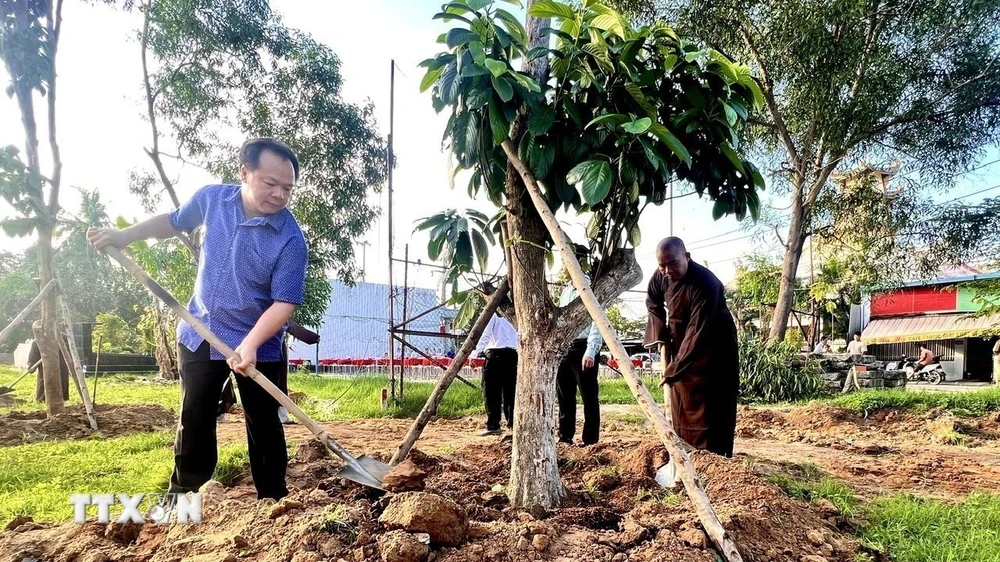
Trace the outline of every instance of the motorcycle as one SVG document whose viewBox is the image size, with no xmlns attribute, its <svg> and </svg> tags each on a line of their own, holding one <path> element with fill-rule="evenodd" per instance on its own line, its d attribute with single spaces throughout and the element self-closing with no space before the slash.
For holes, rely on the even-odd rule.
<svg viewBox="0 0 1000 562">
<path fill-rule="evenodd" d="M 906 372 L 908 381 L 913 382 L 927 382 L 935 386 L 945 380 L 946 374 L 941 365 L 941 356 L 934 356 L 930 364 L 919 366 L 916 358 L 903 356 L 901 359 L 902 369 Z"/>
</svg>

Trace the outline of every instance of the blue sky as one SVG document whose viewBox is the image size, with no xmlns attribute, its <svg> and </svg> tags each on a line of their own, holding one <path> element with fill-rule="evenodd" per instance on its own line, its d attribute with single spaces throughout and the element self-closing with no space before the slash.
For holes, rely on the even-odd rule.
<svg viewBox="0 0 1000 562">
<path fill-rule="evenodd" d="M 468 200 L 461 179 L 456 190 L 449 189 L 447 160 L 439 146 L 445 118 L 434 113 L 428 96 L 417 91 L 422 72 L 416 65 L 437 52 L 436 37 L 444 30 L 443 24 L 431 19 L 442 3 L 422 0 L 375 0 L 355 1 L 271 0 L 288 25 L 302 29 L 332 48 L 341 59 L 345 98 L 352 101 L 372 100 L 382 133 L 388 133 L 390 59 L 397 60 L 395 129 L 398 166 L 395 173 L 396 256 L 401 257 L 415 221 L 442 209 L 471 207 L 489 211 L 490 205 Z M 66 2 L 63 35 L 59 59 L 59 130 L 64 161 L 64 206 L 74 210 L 78 196 L 70 187 L 100 188 L 112 214 L 123 214 L 130 218 L 144 218 L 127 188 L 129 170 L 147 165 L 142 149 L 150 136 L 142 118 L 139 49 L 134 39 L 137 17 L 81 2 Z M 737 258 L 750 253 L 778 249 L 773 236 L 748 237 L 734 218 L 712 221 L 710 203 L 692 196 L 677 200 L 674 210 L 674 233 L 686 239 L 694 257 L 710 267 L 725 281 L 732 278 Z M 645 272 L 654 269 L 653 249 L 657 240 L 669 234 L 669 206 L 648 209 L 640 223 L 644 239 L 636 251 Z M 940 201 L 991 187 L 995 189 L 964 199 L 968 203 L 1000 194 L 1000 161 L 962 177 L 955 191 L 935 195 Z M 387 276 L 387 223 L 384 213 L 366 237 L 366 280 L 384 282 Z M 0 96 L 0 144 L 24 143 L 15 103 Z M 197 169 L 177 169 L 182 198 L 212 179 Z M 437 280 L 433 269 L 415 266 L 408 272 L 413 284 L 432 288 Z M 572 237 L 582 241 L 582 221 L 565 215 L 560 218 Z M 425 237 L 415 237 L 410 246 L 410 259 L 425 258 Z M 23 248 L 27 241 L 0 238 L 4 248 Z M 985 163 L 1000 159 L 1000 153 L 993 147 L 980 162 Z M 387 198 L 384 192 L 371 198 L 384 207 Z M 7 77 L 0 69 L 0 82 L 7 83 Z M 10 211 L 0 205 L 0 215 Z"/>
</svg>

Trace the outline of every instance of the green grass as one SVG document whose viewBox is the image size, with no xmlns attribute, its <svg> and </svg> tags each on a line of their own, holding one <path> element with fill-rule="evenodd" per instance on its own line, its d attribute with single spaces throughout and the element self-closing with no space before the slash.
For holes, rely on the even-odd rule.
<svg viewBox="0 0 1000 562">
<path fill-rule="evenodd" d="M 71 493 L 163 493 L 166 489 L 173 466 L 173 432 L 161 431 L 111 439 L 89 439 L 73 441 L 47 442 L 0 448 L 0 522 L 5 522 L 18 514 L 30 515 L 37 521 L 67 521 L 72 519 L 73 512 L 68 500 Z M 229 486 L 240 476 L 248 473 L 249 465 L 246 444 L 220 446 L 219 462 L 214 478 Z"/>
<path fill-rule="evenodd" d="M 1000 496 L 977 491 L 958 503 L 950 504 L 900 494 L 876 499 L 864 508 L 864 523 L 859 531 L 865 544 L 875 549 L 891 553 L 894 562 L 1000 562 Z"/>
<path fill-rule="evenodd" d="M 907 494 L 895 494 L 878 497 L 867 503 L 861 505 L 849 486 L 838 480 L 831 478 L 812 464 L 792 466 L 788 473 L 769 476 L 767 480 L 776 484 L 792 497 L 814 502 L 822 497 L 828 499 L 845 515 L 854 516 L 859 523 L 856 532 L 863 545 L 871 549 L 889 554 L 894 562 L 1000 562 L 1000 495 L 976 492 L 955 503 L 918 498 Z"/>
<path fill-rule="evenodd" d="M 901 389 L 892 389 L 872 390 L 854 393 L 828 400 L 831 405 L 865 415 L 884 408 L 889 408 L 920 413 L 935 408 L 940 408 L 958 415 L 971 416 L 980 416 L 1000 410 L 1000 387 L 966 392 L 943 392 L 909 391 Z"/>
<path fill-rule="evenodd" d="M 140 375 L 129 374 L 101 375 L 98 380 L 96 399 L 96 404 L 157 404 L 176 410 L 180 402 L 180 386 L 173 383 L 168 384 L 143 382 Z M 12 410 L 27 411 L 44 409 L 44 404 L 34 402 L 34 373 L 17 383 L 12 394 L 25 402 L 16 405 L 0 407 L 0 416 Z M 0 385 L 9 386 L 22 372 L 10 366 L 0 366 Z M 66 402 L 69 405 L 82 403 L 73 383 L 70 382 L 70 399 Z M 94 379 L 90 377 L 87 381 L 89 391 L 93 397 Z"/>
<path fill-rule="evenodd" d="M 624 379 L 599 379 L 599 386 L 600 404 L 635 404 L 635 399 L 627 383 Z M 647 388 L 657 402 L 663 402 L 663 393 L 662 388 L 651 384 L 649 380 L 644 380 Z"/>
<path fill-rule="evenodd" d="M 779 486 L 790 496 L 809 502 L 814 502 L 820 499 L 826 499 L 836 506 L 840 512 L 846 515 L 854 515 L 858 509 L 858 500 L 849 486 L 838 480 L 830 477 L 813 464 L 805 463 L 796 466 L 793 474 L 777 474 L 767 477 L 768 481 Z"/>
</svg>

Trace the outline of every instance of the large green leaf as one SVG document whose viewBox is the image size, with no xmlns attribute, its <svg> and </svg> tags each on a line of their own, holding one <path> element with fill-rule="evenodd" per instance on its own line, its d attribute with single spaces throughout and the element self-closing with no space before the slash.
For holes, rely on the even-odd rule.
<svg viewBox="0 0 1000 562">
<path fill-rule="evenodd" d="M 742 160 L 729 144 L 728 142 L 724 141 L 719 144 L 720 150 L 733 165 L 735 169 L 739 171 L 742 175 L 746 176 L 746 172 L 744 169 Z"/>
<path fill-rule="evenodd" d="M 536 177 L 540 179 L 545 179 L 550 170 L 555 158 L 555 148 L 551 145 L 538 146 L 537 144 L 533 144 L 530 150 L 530 156 L 532 163 L 532 169 Z"/>
<path fill-rule="evenodd" d="M 625 123 L 621 126 L 625 131 L 632 134 L 643 134 L 649 130 L 653 123 L 651 119 L 647 117 L 645 117 Z"/>
<path fill-rule="evenodd" d="M 478 264 L 481 269 L 485 270 L 488 265 L 489 247 L 485 238 L 479 230 L 474 230 L 470 232 L 472 241 Z"/>
<path fill-rule="evenodd" d="M 686 163 L 691 168 L 692 160 L 690 153 L 680 140 L 674 135 L 663 125 L 659 123 L 654 123 L 650 126 L 649 131 L 669 148 L 675 155 Z"/>
<path fill-rule="evenodd" d="M 474 88 L 466 95 L 466 104 L 469 109 L 476 110 L 480 109 L 488 103 L 492 97 L 492 90 L 484 88 Z"/>
<path fill-rule="evenodd" d="M 513 97 L 513 86 L 503 77 L 498 78 L 494 76 L 491 79 L 493 86 L 501 100 L 508 103 Z"/>
<path fill-rule="evenodd" d="M 651 118 L 656 118 L 656 112 L 652 105 L 650 104 L 645 95 L 637 84 L 631 82 L 625 85 L 625 89 L 630 95 L 646 113 Z"/>
<path fill-rule="evenodd" d="M 613 125 L 619 125 L 628 122 L 629 118 L 627 115 L 614 113 L 610 113 L 599 116 L 590 121 L 585 128 L 589 128 L 594 125 L 607 123 Z"/>
<path fill-rule="evenodd" d="M 453 49 L 457 47 L 479 39 L 479 36 L 475 33 L 466 29 L 460 28 L 453 28 L 446 33 L 446 43 L 448 47 Z"/>
<path fill-rule="evenodd" d="M 601 69 L 610 74 L 614 73 L 614 67 L 609 54 L 607 48 L 593 42 L 587 44 L 582 47 L 583 51 L 592 56 L 595 61 Z"/>
<path fill-rule="evenodd" d="M 509 69 L 507 63 L 497 60 L 490 58 L 486 58 L 484 64 L 489 70 L 493 77 L 499 77 L 505 73 Z"/>
<path fill-rule="evenodd" d="M 444 67 L 440 67 L 432 70 L 428 70 L 420 84 L 420 92 L 426 92 L 438 79 L 444 71 Z"/>
<path fill-rule="evenodd" d="M 553 109 L 549 105 L 544 105 L 532 110 L 528 119 L 528 129 L 532 135 L 537 136 L 544 134 L 548 131 L 554 122 L 555 116 Z"/>
<path fill-rule="evenodd" d="M 574 167 L 567 175 L 567 182 L 578 186 L 583 194 L 584 201 L 589 205 L 593 205 L 603 200 L 609 194 L 612 183 L 612 173 L 609 163 L 603 160 L 590 160 L 581 163 Z"/>
<path fill-rule="evenodd" d="M 729 200 L 720 198 L 714 202 L 712 213 L 713 219 L 717 221 L 731 211 L 731 205 Z"/>
<path fill-rule="evenodd" d="M 466 0 L 466 4 L 468 5 L 470 9 L 477 11 L 482 9 L 493 4 L 495 0 Z"/>
<path fill-rule="evenodd" d="M 489 113 L 490 123 L 493 134 L 493 141 L 494 145 L 500 145 L 508 138 L 510 126 L 504 115 L 500 105 L 492 102 L 489 106 Z"/>
<path fill-rule="evenodd" d="M 549 0 L 542 0 L 532 5 L 528 10 L 528 15 L 538 18 L 551 18 L 572 19 L 576 19 L 576 13 L 572 7 L 566 4 Z"/>
<path fill-rule="evenodd" d="M 446 66 L 440 78 L 439 87 L 439 95 L 446 104 L 453 104 L 457 98 L 461 80 L 458 76 L 457 65 L 454 61 Z"/>
<path fill-rule="evenodd" d="M 486 75 L 490 74 L 489 70 L 485 67 L 478 64 L 473 63 L 464 65 L 461 72 L 462 77 L 472 77 Z"/>
<path fill-rule="evenodd" d="M 622 38 L 625 38 L 625 31 L 620 18 L 616 15 L 608 14 L 602 14 L 595 17 L 590 21 L 590 25 L 596 28 L 608 31 Z"/>
<path fill-rule="evenodd" d="M 511 72 L 510 75 L 522 86 L 526 89 L 531 92 L 537 93 L 541 91 L 540 85 L 532 78 L 520 72 Z"/>
<path fill-rule="evenodd" d="M 720 102 L 725 114 L 726 121 L 730 127 L 735 126 L 737 119 L 737 113 L 731 106 L 724 102 Z"/>
<path fill-rule="evenodd" d="M 474 63 L 478 65 L 484 65 L 486 58 L 483 42 L 478 41 L 471 41 L 468 45 L 468 50 L 472 57 Z"/>
<path fill-rule="evenodd" d="M 517 17 L 502 8 L 498 8 L 495 13 L 496 17 L 501 20 L 510 34 L 522 44 L 527 42 L 527 37 L 525 29 Z"/>
</svg>

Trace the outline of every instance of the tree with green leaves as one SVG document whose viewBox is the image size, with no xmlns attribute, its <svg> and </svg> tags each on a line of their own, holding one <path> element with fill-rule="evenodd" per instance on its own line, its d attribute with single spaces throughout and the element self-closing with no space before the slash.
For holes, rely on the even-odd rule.
<svg viewBox="0 0 1000 562">
<path fill-rule="evenodd" d="M 783 338 L 793 301 L 795 276 L 807 238 L 825 225 L 821 220 L 824 195 L 834 188 L 831 175 L 856 168 L 864 161 L 886 164 L 898 160 L 911 176 L 911 188 L 943 190 L 953 185 L 957 175 L 971 167 L 983 153 L 983 148 L 1000 140 L 1000 2 L 993 0 L 932 1 L 916 3 L 893 0 L 840 0 L 820 4 L 799 0 L 675 0 L 663 3 L 666 15 L 684 30 L 754 69 L 768 112 L 752 120 L 745 137 L 748 146 L 770 155 L 777 188 L 788 195 L 789 211 L 779 297 L 770 329 L 771 340 Z M 928 257 L 940 261 L 947 256 L 925 252 Z"/>
<path fill-rule="evenodd" d="M 719 53 L 683 39 L 665 24 L 633 28 L 625 18 L 601 3 L 589 1 L 577 6 L 546 0 L 529 2 L 527 26 L 492 0 L 461 0 L 445 5 L 437 17 L 455 25 L 438 39 L 445 50 L 422 64 L 428 69 L 421 88 L 431 89 L 434 108 L 450 113 L 444 137 L 457 162 L 456 172 L 469 171 L 469 194 L 490 200 L 497 207 L 521 341 L 509 496 L 514 506 L 557 506 L 564 494 L 557 467 L 553 425 L 556 371 L 564 349 L 590 318 L 579 298 L 566 307 L 556 307 L 546 285 L 546 264 L 553 244 L 522 180 L 506 154 L 509 149 L 533 171 L 551 208 L 589 217 L 588 241 L 581 243 L 597 299 L 607 304 L 641 278 L 632 247 L 639 242 L 638 219 L 645 206 L 664 202 L 669 181 L 680 179 L 714 202 L 713 215 L 757 216 L 763 181 L 755 166 L 740 155 L 738 131 L 762 97 L 748 70 Z M 460 271 L 474 260 L 457 245 L 446 253 Z M 448 245 L 443 227 L 430 243 Z"/>
<path fill-rule="evenodd" d="M 56 61 L 62 24 L 62 0 L 0 0 L 0 55 L 11 81 L 5 91 L 17 101 L 24 132 L 24 160 L 19 150 L 12 146 L 0 149 L 0 194 L 14 209 L 17 215 L 3 220 L 0 225 L 7 236 L 25 236 L 37 233 L 38 277 L 42 288 L 54 279 L 53 252 L 53 233 L 60 208 L 59 202 L 62 163 L 57 139 L 56 86 Z M 64 412 L 57 338 L 62 337 L 58 327 L 58 309 L 56 292 L 49 292 L 41 304 L 41 331 L 36 332 L 45 376 L 45 393 L 47 414 L 51 416 Z M 47 119 L 43 124 L 48 138 L 52 167 L 43 173 L 39 145 L 39 125 L 36 115 L 36 101 L 45 101 Z"/>
<path fill-rule="evenodd" d="M 143 18 L 139 39 L 143 68 L 146 119 L 150 125 L 150 143 L 145 150 L 156 173 L 136 172 L 130 189 L 142 198 L 148 212 L 154 212 L 165 193 L 172 209 L 181 204 L 170 171 L 177 163 L 190 163 L 212 172 L 225 181 L 238 182 L 237 149 L 244 138 L 275 136 L 294 150 L 303 168 L 290 208 L 310 243 L 305 302 L 295 310 L 295 319 L 303 325 L 319 326 L 330 298 L 329 274 L 351 283 L 359 274 L 352 243 L 369 229 L 378 212 L 366 199 L 370 190 L 378 190 L 386 177 L 386 145 L 377 132 L 372 104 L 354 105 L 343 100 L 339 59 L 331 50 L 301 31 L 287 27 L 264 0 L 150 0 L 136 5 Z M 240 135 L 221 135 L 218 131 L 233 131 Z"/>
</svg>

